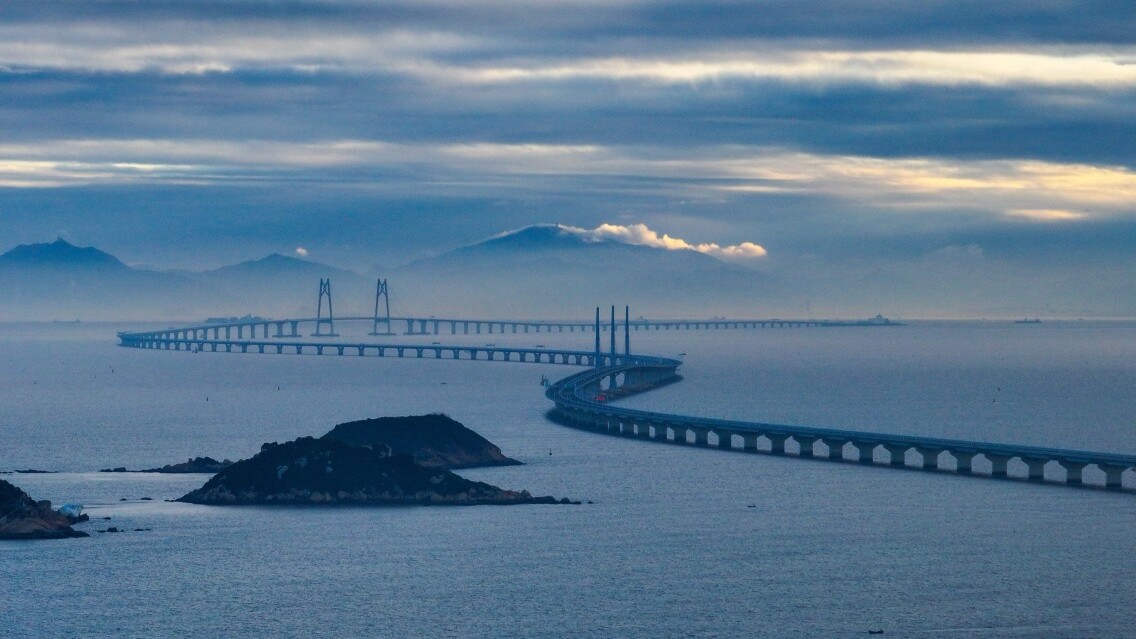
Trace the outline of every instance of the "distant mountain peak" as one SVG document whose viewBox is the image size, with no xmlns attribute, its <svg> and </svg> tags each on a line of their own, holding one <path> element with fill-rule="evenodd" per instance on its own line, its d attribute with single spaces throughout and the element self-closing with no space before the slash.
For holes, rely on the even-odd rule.
<svg viewBox="0 0 1136 639">
<path fill-rule="evenodd" d="M 128 269 L 130 268 L 115 257 L 94 247 L 82 247 L 76 246 L 59 237 L 54 242 L 19 245 L 0 256 L 0 264 L 10 266 L 33 267 L 66 267 Z"/>
</svg>

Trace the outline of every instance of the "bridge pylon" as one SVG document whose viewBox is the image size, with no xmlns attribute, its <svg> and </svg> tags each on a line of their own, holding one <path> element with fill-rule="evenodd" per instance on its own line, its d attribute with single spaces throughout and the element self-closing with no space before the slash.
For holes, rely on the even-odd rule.
<svg viewBox="0 0 1136 639">
<path fill-rule="evenodd" d="M 610 353 L 612 360 L 612 365 L 614 365 L 616 350 L 616 337 L 617 327 L 615 313 L 615 305 L 611 306 L 610 331 Z"/>
<path fill-rule="evenodd" d="M 595 310 L 595 323 L 594 327 L 595 335 L 595 345 L 594 364 L 597 368 L 601 366 L 601 337 L 600 333 L 601 329 L 600 318 L 600 307 L 597 306 Z"/>
<path fill-rule="evenodd" d="M 338 335 L 334 330 L 334 323 L 330 282 L 330 278 L 324 279 L 320 279 L 319 297 L 317 305 L 317 315 L 315 332 L 311 334 L 312 336 L 325 337 L 337 337 Z M 327 317 L 322 316 L 325 296 L 327 301 Z M 325 325 L 327 330 L 324 330 Z"/>
<path fill-rule="evenodd" d="M 630 329 L 629 310 L 629 306 L 625 305 L 624 334 L 624 355 L 630 355 Z"/>
<path fill-rule="evenodd" d="M 391 328 L 389 294 L 387 280 L 380 277 L 377 281 L 373 318 L 373 327 L 369 335 L 375 336 L 380 335 L 393 335 Z M 384 314 L 380 316 L 380 297 L 384 304 Z M 380 324 L 385 329 L 380 331 Z"/>
</svg>

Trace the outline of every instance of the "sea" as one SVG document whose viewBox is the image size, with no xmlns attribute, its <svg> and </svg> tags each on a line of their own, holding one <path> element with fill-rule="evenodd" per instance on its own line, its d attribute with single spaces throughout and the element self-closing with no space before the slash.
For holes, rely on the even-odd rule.
<svg viewBox="0 0 1136 639">
<path fill-rule="evenodd" d="M 551 422 L 540 379 L 569 375 L 575 367 L 549 364 L 132 350 L 118 346 L 115 333 L 152 324 L 0 324 L 0 470 L 39 469 L 51 474 L 2 474 L 37 499 L 84 504 L 90 538 L 0 544 L 0 636 L 10 639 L 48 637 L 630 637 L 827 637 L 1008 638 L 1136 638 L 1136 476 L 1128 471 L 1123 492 L 658 444 L 578 430 Z M 1136 322 L 925 322 L 905 326 L 632 332 L 633 352 L 682 357 L 682 381 L 620 402 L 653 410 L 716 417 L 1128 453 L 1136 453 Z M 344 420 L 443 411 L 483 435 L 525 465 L 460 472 L 473 480 L 586 502 L 580 505 L 441 507 L 216 507 L 169 502 L 206 481 L 205 475 L 100 474 L 105 467 L 150 468 L 199 456 L 246 459 L 267 442 L 323 433 Z M 591 349 L 593 336 L 577 333 L 389 337 L 391 342 L 489 343 Z M 347 341 L 370 328 L 337 325 Z"/>
</svg>

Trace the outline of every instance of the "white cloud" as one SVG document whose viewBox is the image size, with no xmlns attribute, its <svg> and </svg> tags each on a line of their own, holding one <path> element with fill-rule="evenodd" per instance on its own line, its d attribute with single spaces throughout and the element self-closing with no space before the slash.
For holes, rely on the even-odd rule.
<svg viewBox="0 0 1136 639">
<path fill-rule="evenodd" d="M 524 81 L 557 81 L 579 79 L 633 80 L 666 84 L 700 83 L 731 79 L 750 80 L 773 80 L 797 83 L 863 83 L 885 85 L 917 84 L 946 85 L 973 84 L 982 85 L 1089 86 L 1114 87 L 1136 85 L 1136 66 L 1127 63 L 1128 52 L 1068 52 L 1054 48 L 1020 52 L 905 50 L 855 51 L 814 50 L 810 51 L 779 51 L 741 56 L 709 52 L 685 58 L 656 57 L 583 59 L 506 67 L 483 66 L 459 68 L 436 66 L 426 72 L 441 78 L 453 81 L 491 84 Z"/>
<path fill-rule="evenodd" d="M 299 246 L 295 248 L 295 252 L 298 256 L 302 257 L 306 257 L 309 255 L 309 251 L 305 247 Z"/>
<path fill-rule="evenodd" d="M 721 246 L 715 243 L 691 243 L 683 239 L 672 237 L 665 233 L 661 235 L 644 224 L 618 225 L 605 223 L 593 229 L 588 229 L 561 225 L 561 229 L 593 242 L 604 241 L 613 241 L 668 250 L 692 250 L 725 260 L 743 261 L 767 256 L 767 250 L 753 242 L 744 242 L 737 245 Z"/>
<path fill-rule="evenodd" d="M 373 172 L 388 167 L 413 167 L 418 180 L 388 188 L 418 189 L 425 183 L 458 193 L 491 190 L 561 188 L 560 181 L 605 176 L 613 190 L 638 188 L 628 176 L 654 179 L 653 193 L 682 198 L 717 198 L 769 193 L 821 196 L 859 202 L 880 210 L 915 214 L 924 210 L 963 209 L 1038 223 L 1133 215 L 1131 204 L 1136 198 L 1136 172 L 1127 167 L 1011 159 L 886 158 L 802 153 L 774 147 L 730 145 L 673 150 L 664 147 L 490 143 L 470 144 L 403 143 L 353 139 L 294 142 L 266 140 L 84 139 L 0 144 L 0 187 L 23 188 L 139 183 L 206 184 L 332 179 L 343 184 L 372 184 Z M 692 243 L 632 226 L 608 225 L 588 232 L 655 246 L 687 248 L 738 259 L 761 256 L 759 245 L 718 246 Z"/>
<path fill-rule="evenodd" d="M 1085 214 L 1080 212 L 1058 209 L 1013 209 L 1006 212 L 1008 216 L 1027 220 L 1043 222 L 1056 222 L 1081 219 L 1085 217 Z"/>
</svg>

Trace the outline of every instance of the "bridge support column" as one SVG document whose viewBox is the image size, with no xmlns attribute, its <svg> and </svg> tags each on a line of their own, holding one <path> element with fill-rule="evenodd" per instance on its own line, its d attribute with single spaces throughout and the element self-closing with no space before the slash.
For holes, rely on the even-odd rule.
<svg viewBox="0 0 1136 639">
<path fill-rule="evenodd" d="M 794 435 L 793 439 L 797 441 L 800 447 L 799 457 L 803 457 L 810 458 L 814 456 L 814 445 L 818 438 L 799 435 Z"/>
<path fill-rule="evenodd" d="M 733 448 L 732 441 L 734 433 L 729 431 L 716 431 L 718 436 L 718 446 L 719 448 L 728 450 Z"/>
<path fill-rule="evenodd" d="M 1118 489 L 1122 488 L 1122 476 L 1127 467 L 1099 463 L 1095 464 L 1106 474 L 1105 487 L 1109 489 Z"/>
<path fill-rule="evenodd" d="M 1045 465 L 1051 460 L 1047 459 L 1023 457 L 1022 460 L 1027 466 L 1028 471 L 1027 480 L 1037 482 L 1044 481 Z"/>
<path fill-rule="evenodd" d="M 742 434 L 743 444 L 743 448 L 744 452 L 757 453 L 757 439 L 759 437 L 755 434 Z"/>
<path fill-rule="evenodd" d="M 890 459 L 889 460 L 889 464 L 893 466 L 906 466 L 905 455 L 906 452 L 911 446 L 903 445 L 884 444 L 884 448 L 888 451 Z"/>
<path fill-rule="evenodd" d="M 867 464 L 874 463 L 874 451 L 878 444 L 874 442 L 853 442 L 853 444 L 857 449 L 857 462 Z"/>
<path fill-rule="evenodd" d="M 951 456 L 955 458 L 956 462 L 956 472 L 962 474 L 970 474 L 972 471 L 972 461 L 976 454 L 975 452 L 950 451 Z"/>
<path fill-rule="evenodd" d="M 1007 477 L 1007 463 L 1013 457 L 1008 455 L 1001 455 L 989 453 L 983 453 L 992 464 L 992 469 L 991 476 L 1003 478 Z"/>
<path fill-rule="evenodd" d="M 788 435 L 776 434 L 766 434 L 765 436 L 771 441 L 771 453 L 775 455 L 785 455 L 785 443 L 788 438 Z"/>
<path fill-rule="evenodd" d="M 1066 483 L 1073 485 L 1083 485 L 1083 469 L 1087 464 L 1078 462 L 1062 461 L 1058 463 L 1065 469 L 1066 475 Z"/>
<path fill-rule="evenodd" d="M 825 438 L 826 439 L 821 439 L 828 449 L 828 458 L 834 460 L 842 460 L 844 457 L 844 446 L 849 442 L 846 440 L 841 440 Z"/>
<path fill-rule="evenodd" d="M 687 428 L 682 426 L 672 426 L 671 428 L 673 435 L 673 443 L 680 444 L 688 444 Z"/>
<path fill-rule="evenodd" d="M 916 447 L 916 450 L 920 455 L 922 459 L 921 467 L 924 469 L 938 469 L 939 465 L 938 463 L 939 455 L 943 452 L 942 449 L 922 447 Z"/>
</svg>

